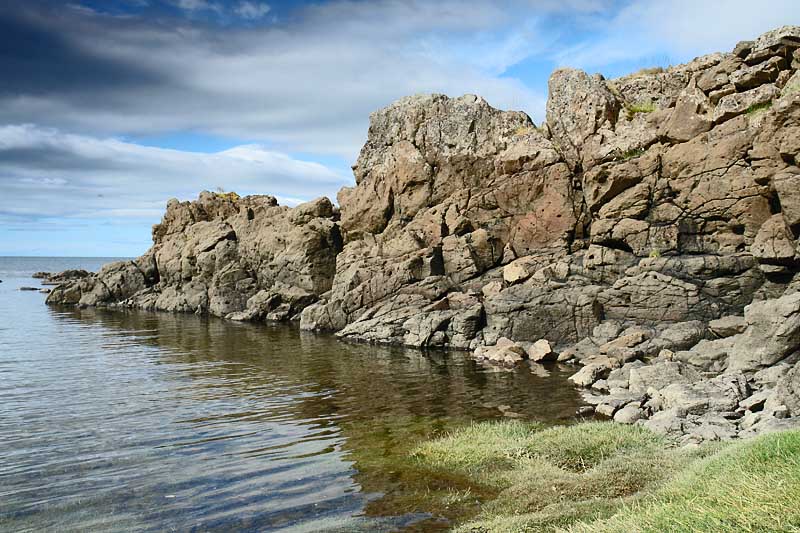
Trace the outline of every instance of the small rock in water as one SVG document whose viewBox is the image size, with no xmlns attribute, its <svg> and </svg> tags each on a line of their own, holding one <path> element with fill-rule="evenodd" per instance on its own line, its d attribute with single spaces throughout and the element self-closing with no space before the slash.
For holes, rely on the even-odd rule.
<svg viewBox="0 0 800 533">
<path fill-rule="evenodd" d="M 18 289 L 21 291 L 38 291 L 39 289 L 35 287 L 33 287 L 23 286 Z"/>
<path fill-rule="evenodd" d="M 589 416 L 593 415 L 595 410 L 593 406 L 583 406 L 579 408 L 578 408 L 576 412 L 577 416 Z"/>
<path fill-rule="evenodd" d="M 557 354 L 552 351 L 550 344 L 546 339 L 540 339 L 531 345 L 527 350 L 528 355 L 531 361 L 538 362 L 556 360 Z"/>
</svg>

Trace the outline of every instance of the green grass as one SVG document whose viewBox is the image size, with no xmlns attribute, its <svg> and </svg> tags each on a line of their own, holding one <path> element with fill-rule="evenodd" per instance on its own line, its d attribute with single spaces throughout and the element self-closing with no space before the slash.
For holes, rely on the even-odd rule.
<svg viewBox="0 0 800 533">
<path fill-rule="evenodd" d="M 639 426 L 615 425 L 604 422 L 592 422 L 576 425 L 551 428 L 538 432 L 532 442 L 525 451 L 528 456 L 537 458 L 563 469 L 580 472 L 594 468 L 606 460 L 633 451 L 656 451 L 664 447 L 664 440 L 651 432 Z"/>
<path fill-rule="evenodd" d="M 628 120 L 632 120 L 635 115 L 642 113 L 651 113 L 656 111 L 656 107 L 655 103 L 651 102 L 639 102 L 637 103 L 629 104 L 625 106 L 625 109 Z"/>
<path fill-rule="evenodd" d="M 751 115 L 761 112 L 765 111 L 771 108 L 773 102 L 769 101 L 771 102 L 766 102 L 752 105 L 746 110 L 746 114 Z"/>
<path fill-rule="evenodd" d="M 634 148 L 629 150 L 628 150 L 619 154 L 618 159 L 624 160 L 628 160 L 633 158 L 638 157 L 644 154 L 645 150 L 641 148 Z"/>
<path fill-rule="evenodd" d="M 413 451 L 412 457 L 428 468 L 452 472 L 463 475 L 475 476 L 502 469 L 513 468 L 520 458 L 526 456 L 526 448 L 534 445 L 537 432 L 542 427 L 540 424 L 515 421 L 476 423 L 457 430 L 444 437 L 424 443 Z"/>
<path fill-rule="evenodd" d="M 411 455 L 421 470 L 462 476 L 478 487 L 491 487 L 493 496 L 482 502 L 478 514 L 456 528 L 458 532 L 517 532 L 562 531 L 577 532 L 688 531 L 800 531 L 800 463 L 800 431 L 769 435 L 734 445 L 709 445 L 693 449 L 674 448 L 669 442 L 643 428 L 604 422 L 595 422 L 544 429 L 539 425 L 515 421 L 475 424 L 418 446 Z"/>
<path fill-rule="evenodd" d="M 673 531 L 712 532 L 800 532 L 800 430 L 767 435 L 731 446 L 691 466 L 649 497 L 627 507 L 607 520 L 577 525 L 567 530 L 573 532 L 650 532 Z"/>
</svg>

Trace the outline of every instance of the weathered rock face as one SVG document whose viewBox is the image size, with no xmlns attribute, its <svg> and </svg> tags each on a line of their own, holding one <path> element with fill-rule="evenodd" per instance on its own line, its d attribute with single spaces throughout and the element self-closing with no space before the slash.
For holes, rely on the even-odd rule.
<svg viewBox="0 0 800 533">
<path fill-rule="evenodd" d="M 742 312 L 766 283 L 781 282 L 795 266 L 794 176 L 795 132 L 800 106 L 788 82 L 794 71 L 787 58 L 797 47 L 784 37 L 745 55 L 713 54 L 665 71 L 645 72 L 612 81 L 565 68 L 551 77 L 546 126 L 536 129 L 524 114 L 494 110 L 478 97 L 421 96 L 403 99 L 372 115 L 368 139 L 354 168 L 357 185 L 339 194 L 346 245 L 338 261 L 332 291 L 304 313 L 302 325 L 309 329 L 331 329 L 352 340 L 470 348 L 493 344 L 501 337 L 532 342 L 545 337 L 557 346 L 582 339 L 604 318 L 651 324 L 713 319 Z M 724 103 L 740 96 L 750 104 L 742 108 Z M 755 90 L 760 96 L 751 102 L 746 95 Z"/>
<path fill-rule="evenodd" d="M 170 201 L 162 222 L 153 228 L 153 246 L 146 254 L 134 261 L 111 263 L 95 275 L 57 286 L 48 297 L 48 303 L 91 305 L 115 305 L 159 310 L 204 313 L 239 319 L 271 318 L 279 320 L 297 317 L 300 311 L 330 289 L 337 255 L 342 244 L 334 209 L 329 200 L 322 198 L 291 209 L 279 206 L 273 197 L 265 196 L 238 197 L 234 195 L 205 192 L 194 202 Z"/>
<path fill-rule="evenodd" d="M 572 325 L 576 298 L 592 328 L 595 320 L 591 298 L 558 296 L 546 283 L 554 272 L 536 272 L 567 254 L 576 234 L 580 201 L 576 202 L 572 174 L 550 141 L 522 113 L 498 111 L 476 96 L 453 99 L 436 95 L 404 99 L 372 115 L 369 137 L 354 168 L 357 186 L 339 193 L 346 244 L 338 259 L 332 290 L 323 301 L 304 311 L 302 322 L 304 328 L 338 330 L 341 337 L 358 340 L 428 346 L 471 347 L 485 328 L 490 345 L 503 335 L 534 341 L 544 336 L 547 324 L 521 337 L 519 324 L 529 321 L 540 304 L 553 310 L 553 321 L 567 339 L 576 339 L 581 333 Z M 502 266 L 519 257 L 531 258 L 517 279 L 532 278 L 528 285 L 505 293 Z M 518 321 L 491 321 L 499 315 L 520 317 Z M 487 307 L 501 311 L 487 313 Z"/>
<path fill-rule="evenodd" d="M 800 168 L 800 27 L 783 27 L 736 46 L 732 53 L 710 54 L 680 66 L 640 72 L 612 81 L 574 69 L 559 69 L 550 78 L 546 123 L 537 128 L 524 113 L 496 110 L 478 96 L 413 95 L 372 114 L 367 140 L 354 167 L 355 184 L 338 194 L 341 216 L 325 198 L 288 210 L 266 196 L 241 198 L 205 193 L 194 203 L 171 202 L 162 223 L 153 228 L 154 247 L 138 260 L 106 266 L 99 274 L 60 285 L 48 301 L 92 305 L 120 305 L 215 314 L 239 320 L 275 320 L 299 317 L 304 329 L 335 331 L 343 340 L 468 349 L 484 360 L 512 364 L 526 358 L 583 363 L 574 383 L 612 392 L 600 410 L 629 424 L 644 418 L 661 430 L 692 432 L 694 441 L 729 437 L 773 422 L 792 400 L 764 399 L 766 384 L 752 382 L 753 373 L 793 364 L 800 344 L 796 295 L 800 286 Z M 753 414 L 742 424 L 730 422 L 729 410 Z M 783 397 L 791 398 L 794 385 L 786 381 Z M 762 403 L 771 414 L 755 416 Z M 703 373 L 722 374 L 711 383 Z M 769 376 L 770 387 L 782 376 Z"/>
</svg>

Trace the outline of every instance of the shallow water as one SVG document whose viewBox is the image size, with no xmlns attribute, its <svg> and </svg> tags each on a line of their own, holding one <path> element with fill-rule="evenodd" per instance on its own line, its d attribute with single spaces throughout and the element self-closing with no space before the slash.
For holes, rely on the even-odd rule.
<svg viewBox="0 0 800 533">
<path fill-rule="evenodd" d="M 553 422 L 570 421 L 581 402 L 563 370 L 499 372 L 483 367 L 457 353 L 433 353 L 341 343 L 330 336 L 304 333 L 289 325 L 241 324 L 189 315 L 52 308 L 44 305 L 45 294 L 18 291 L 20 286 L 39 286 L 30 276 L 35 271 L 81 267 L 96 270 L 105 259 L 0 258 L 0 432 L 0 529 L 6 531 L 167 531 L 171 530 L 348 531 L 436 530 L 448 524 L 430 508 L 424 494 L 436 482 L 403 470 L 402 461 L 414 443 L 468 422 L 509 416 Z"/>
</svg>

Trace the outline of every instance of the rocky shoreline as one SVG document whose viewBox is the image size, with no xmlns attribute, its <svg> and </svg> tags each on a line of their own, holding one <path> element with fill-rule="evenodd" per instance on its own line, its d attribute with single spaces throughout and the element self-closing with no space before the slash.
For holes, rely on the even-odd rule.
<svg viewBox="0 0 800 533">
<path fill-rule="evenodd" d="M 480 97 L 431 95 L 404 98 L 371 115 L 368 138 L 353 169 L 357 185 L 340 190 L 337 207 L 325 197 L 288 209 L 271 197 L 203 192 L 194 202 L 170 201 L 162 222 L 153 228 L 153 247 L 137 260 L 106 265 L 98 274 L 64 280 L 48 295 L 47 303 L 136 308 L 209 314 L 236 320 L 296 320 L 305 330 L 334 331 L 342 340 L 468 350 L 481 359 L 503 365 L 554 360 L 581 366 L 571 380 L 588 391 L 597 413 L 624 423 L 638 423 L 690 445 L 800 426 L 800 167 L 800 27 L 783 27 L 737 45 L 733 52 L 712 54 L 668 69 L 653 69 L 610 80 L 573 69 L 558 69 L 550 78 L 546 122 L 537 127 L 525 113 L 496 110 Z"/>
</svg>

